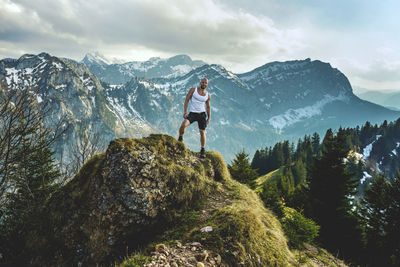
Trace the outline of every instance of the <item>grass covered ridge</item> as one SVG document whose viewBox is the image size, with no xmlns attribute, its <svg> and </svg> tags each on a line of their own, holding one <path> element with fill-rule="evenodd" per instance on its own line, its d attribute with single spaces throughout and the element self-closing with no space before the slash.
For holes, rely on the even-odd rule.
<svg viewBox="0 0 400 267">
<path fill-rule="evenodd" d="M 168 231 L 152 242 L 142 256 L 149 255 L 156 243 L 174 243 L 177 239 L 183 242 L 199 241 L 208 249 L 220 254 L 224 263 L 233 266 L 240 264 L 247 266 L 291 266 L 296 264 L 296 258 L 288 247 L 286 238 L 279 222 L 272 212 L 266 209 L 256 193 L 246 186 L 231 179 L 226 165 L 220 153 L 212 151 L 207 153 L 207 158 L 201 162 L 205 173 L 213 173 L 214 179 L 219 181 L 212 181 L 215 185 L 212 191 L 205 200 L 199 202 L 196 209 L 185 212 Z M 203 233 L 199 230 L 205 226 L 213 226 L 213 232 Z M 119 266 L 133 266 L 127 263 L 133 259 L 129 258 Z M 134 254 L 134 258 L 140 258 L 138 254 Z M 184 153 L 192 153 L 186 149 Z"/>
</svg>

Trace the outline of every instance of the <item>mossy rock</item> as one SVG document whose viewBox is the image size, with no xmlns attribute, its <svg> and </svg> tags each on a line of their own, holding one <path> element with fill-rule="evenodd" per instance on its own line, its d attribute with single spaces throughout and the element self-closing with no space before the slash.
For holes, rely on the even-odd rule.
<svg viewBox="0 0 400 267">
<path fill-rule="evenodd" d="M 48 241 L 41 247 L 47 252 L 37 256 L 34 261 L 43 265 L 75 265 L 81 263 L 85 265 L 100 264 L 107 264 L 124 255 L 127 248 L 133 248 L 145 242 L 151 237 L 169 227 L 174 220 L 186 211 L 191 209 L 214 190 L 215 183 L 214 168 L 209 160 L 202 160 L 194 153 L 189 151 L 182 143 L 167 135 L 152 135 L 142 139 L 116 139 L 110 143 L 106 153 L 95 156 L 84 165 L 76 176 L 49 199 L 43 209 L 43 216 L 49 218 L 46 224 L 47 231 L 42 232 L 41 238 Z"/>
</svg>

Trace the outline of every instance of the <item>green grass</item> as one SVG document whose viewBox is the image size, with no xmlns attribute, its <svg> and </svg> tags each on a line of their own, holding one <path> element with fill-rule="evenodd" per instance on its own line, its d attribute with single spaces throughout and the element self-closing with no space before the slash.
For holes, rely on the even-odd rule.
<svg viewBox="0 0 400 267">
<path fill-rule="evenodd" d="M 128 258 L 123 261 L 122 263 L 115 265 L 115 267 L 143 267 L 144 264 L 152 262 L 151 261 L 151 257 L 149 256 L 144 255 L 138 252 L 134 254 L 133 254 Z"/>
<path fill-rule="evenodd" d="M 279 168 L 264 175 L 260 177 L 255 180 L 255 186 L 256 184 L 255 192 L 259 193 L 262 192 L 262 188 L 264 183 L 267 181 L 274 181 L 277 177 L 283 170 L 283 168 Z"/>
</svg>

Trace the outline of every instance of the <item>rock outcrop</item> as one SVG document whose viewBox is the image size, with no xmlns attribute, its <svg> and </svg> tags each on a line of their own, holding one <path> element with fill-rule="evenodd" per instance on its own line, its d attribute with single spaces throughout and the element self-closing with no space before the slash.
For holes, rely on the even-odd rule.
<svg viewBox="0 0 400 267">
<path fill-rule="evenodd" d="M 168 136 L 162 135 L 152 135 L 147 138 L 137 140 L 129 139 L 118 139 L 111 142 L 105 154 L 98 155 L 91 159 L 70 182 L 50 199 L 46 208 L 46 213 L 49 217 L 50 228 L 54 235 L 53 246 L 47 249 L 57 256 L 50 260 L 51 265 L 61 265 L 80 264 L 87 265 L 101 263 L 108 263 L 125 252 L 128 247 L 134 246 L 158 232 L 171 222 L 176 215 L 188 209 L 210 191 L 215 174 L 209 160 L 203 162 L 193 153 L 187 150 L 183 144 Z"/>
</svg>

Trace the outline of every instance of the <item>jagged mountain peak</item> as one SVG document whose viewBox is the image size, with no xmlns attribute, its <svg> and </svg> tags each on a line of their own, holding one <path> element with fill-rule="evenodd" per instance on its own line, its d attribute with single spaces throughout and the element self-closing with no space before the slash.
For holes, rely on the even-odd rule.
<svg viewBox="0 0 400 267">
<path fill-rule="evenodd" d="M 65 70 L 71 70 L 71 64 L 64 60 L 46 53 L 41 53 L 37 55 L 31 54 L 26 54 L 22 56 L 17 60 L 1 60 L 2 64 L 0 79 L 4 76 L 5 79 L 3 81 L 8 89 L 21 89 L 29 87 L 33 89 L 38 89 L 42 91 L 48 89 L 46 81 L 46 87 L 42 82 L 52 76 L 56 76 Z M 83 72 L 91 73 L 84 65 L 80 65 L 80 69 L 84 68 Z M 54 80 L 52 82 L 53 86 L 59 82 Z"/>
<path fill-rule="evenodd" d="M 205 64 L 191 71 L 182 78 L 186 78 L 188 76 L 190 76 L 197 75 L 200 79 L 204 77 L 209 79 L 214 79 L 218 77 L 222 76 L 229 79 L 236 78 L 237 80 L 237 76 L 235 74 L 228 70 L 226 68 L 219 64 Z"/>
<path fill-rule="evenodd" d="M 114 62 L 113 64 L 107 64 L 111 62 L 106 60 L 101 56 L 92 55 L 86 57 L 82 62 L 87 65 L 90 70 L 101 80 L 110 84 L 123 84 L 135 77 L 158 78 L 173 78 L 184 75 L 194 69 L 205 64 L 203 61 L 195 60 L 194 62 L 188 55 L 177 55 L 169 58 L 153 57 L 145 61 L 132 61 L 121 63 Z"/>
<path fill-rule="evenodd" d="M 112 62 L 103 55 L 100 53 L 96 51 L 92 52 L 87 53 L 81 62 L 87 65 L 93 64 L 106 65 L 112 64 Z"/>
</svg>

